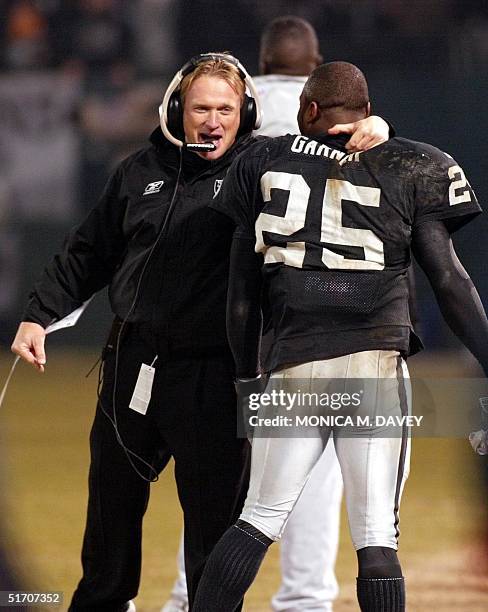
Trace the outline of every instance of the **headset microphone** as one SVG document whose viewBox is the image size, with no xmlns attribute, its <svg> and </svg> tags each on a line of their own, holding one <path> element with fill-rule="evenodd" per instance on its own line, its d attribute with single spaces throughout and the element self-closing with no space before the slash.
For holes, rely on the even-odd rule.
<svg viewBox="0 0 488 612">
<path fill-rule="evenodd" d="M 216 145 L 212 143 L 185 143 L 184 148 L 190 151 L 197 152 L 210 152 L 216 150 Z"/>
</svg>

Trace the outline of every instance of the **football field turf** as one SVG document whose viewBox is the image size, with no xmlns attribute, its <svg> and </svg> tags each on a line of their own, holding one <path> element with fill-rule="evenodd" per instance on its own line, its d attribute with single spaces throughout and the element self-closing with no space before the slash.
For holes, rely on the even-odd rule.
<svg viewBox="0 0 488 612">
<path fill-rule="evenodd" d="M 95 405 L 96 372 L 88 380 L 83 377 L 97 357 L 93 352 L 50 351 L 45 375 L 40 375 L 22 363 L 16 372 L 0 415 L 0 482 L 3 492 L 1 513 L 7 546 L 30 590 L 63 591 L 65 598 L 64 610 L 80 576 L 79 557 L 86 505 L 88 461 L 88 436 Z M 407 579 L 410 612 L 436 611 L 479 612 L 488 610 L 488 581 L 482 543 L 486 541 L 487 518 L 483 513 L 486 496 L 478 469 L 481 463 L 465 440 L 420 439 L 413 442 L 411 474 L 406 486 L 401 511 L 400 557 Z M 138 612 L 156 612 L 167 597 L 175 574 L 175 557 L 180 533 L 181 515 L 176 495 L 172 463 L 153 487 L 144 530 L 142 583 L 136 602 Z M 346 518 L 343 514 L 340 549 L 337 570 L 341 591 L 335 612 L 357 611 L 354 592 L 356 571 L 355 557 L 349 538 Z M 245 611 L 254 612 L 269 610 L 269 599 L 279 583 L 278 546 L 273 546 L 257 579 L 246 599 Z M 3 352 L 0 356 L 0 380 L 3 384 L 11 362 L 10 354 Z M 411 361 L 411 370 L 429 365 L 429 359 Z"/>
</svg>

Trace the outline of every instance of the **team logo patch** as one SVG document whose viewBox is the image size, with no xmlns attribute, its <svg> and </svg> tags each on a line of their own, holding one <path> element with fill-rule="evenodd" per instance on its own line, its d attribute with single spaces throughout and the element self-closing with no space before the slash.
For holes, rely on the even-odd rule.
<svg viewBox="0 0 488 612">
<path fill-rule="evenodd" d="M 160 181 L 152 182 L 147 185 L 143 193 L 143 196 L 151 194 L 159 193 L 164 183 L 163 179 Z"/>
<path fill-rule="evenodd" d="M 218 194 L 220 191 L 223 181 L 223 179 L 216 179 L 214 185 L 214 194 L 213 198 L 215 199 L 215 198 Z"/>
</svg>

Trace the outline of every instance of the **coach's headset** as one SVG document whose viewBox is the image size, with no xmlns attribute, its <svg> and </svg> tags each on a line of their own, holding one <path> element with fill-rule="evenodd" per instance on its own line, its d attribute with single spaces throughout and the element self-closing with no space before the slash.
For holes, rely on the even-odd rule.
<svg viewBox="0 0 488 612">
<path fill-rule="evenodd" d="M 250 96 L 245 93 L 243 102 L 240 111 L 240 123 L 237 136 L 251 132 L 261 126 L 262 120 L 262 111 L 257 90 L 250 76 L 238 59 L 229 54 L 223 53 L 205 53 L 193 57 L 177 72 L 171 81 L 164 95 L 163 100 L 159 108 L 160 126 L 165 137 L 176 146 L 196 152 L 207 152 L 215 150 L 216 146 L 212 143 L 185 143 L 185 138 L 183 124 L 183 105 L 179 90 L 181 81 L 201 64 L 210 61 L 224 61 L 236 67 L 241 78 L 249 90 Z"/>
</svg>

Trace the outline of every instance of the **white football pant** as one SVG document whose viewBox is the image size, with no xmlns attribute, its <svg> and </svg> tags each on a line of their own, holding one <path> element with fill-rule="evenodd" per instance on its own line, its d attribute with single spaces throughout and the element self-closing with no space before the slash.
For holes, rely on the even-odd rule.
<svg viewBox="0 0 488 612">
<path fill-rule="evenodd" d="M 388 430 L 376 427 L 374 436 L 368 427 L 354 428 L 355 437 L 347 437 L 341 427 L 328 428 L 318 425 L 314 431 L 309 430 L 306 437 L 260 437 L 254 433 L 250 485 L 241 518 L 275 541 L 281 538 L 287 521 L 305 486 L 315 465 L 319 462 L 331 433 L 343 477 L 350 532 L 355 550 L 370 546 L 381 546 L 397 549 L 398 529 L 398 511 L 400 499 L 409 468 L 409 439 L 405 428 L 399 437 L 383 437 Z M 271 377 L 267 390 L 279 381 L 280 387 L 291 393 L 303 390 L 304 381 L 310 382 L 307 390 L 324 389 L 330 380 L 331 391 L 337 391 L 337 380 L 342 378 L 342 390 L 348 391 L 348 380 L 360 378 L 366 382 L 368 404 L 374 418 L 377 414 L 396 417 L 409 414 L 410 394 L 406 364 L 396 351 L 365 351 L 332 359 L 307 363 L 277 371 Z M 264 418 L 271 413 L 267 406 L 261 406 L 257 415 Z M 316 530 L 310 522 L 304 526 L 309 530 Z M 350 381 L 351 390 L 355 385 Z"/>
</svg>

